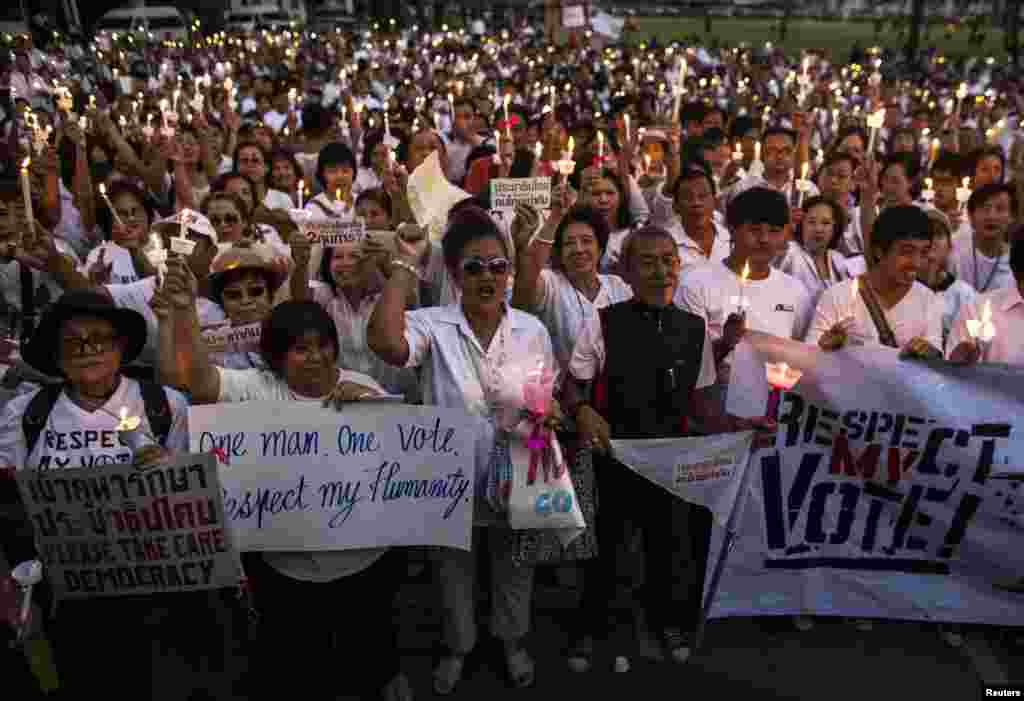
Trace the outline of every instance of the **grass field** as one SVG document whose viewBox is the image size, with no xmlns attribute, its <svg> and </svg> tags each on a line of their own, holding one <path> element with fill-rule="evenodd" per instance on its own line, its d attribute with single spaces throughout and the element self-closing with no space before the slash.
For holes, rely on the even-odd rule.
<svg viewBox="0 0 1024 701">
<path fill-rule="evenodd" d="M 789 23 L 786 41 L 780 44 L 778 36 L 778 20 L 746 18 L 712 18 L 712 34 L 705 35 L 703 18 L 681 17 L 639 17 L 634 19 L 642 36 L 658 38 L 659 42 L 669 42 L 696 35 L 705 43 L 715 38 L 730 47 L 744 41 L 749 45 L 762 45 L 767 41 L 783 46 L 787 52 L 798 52 L 803 49 L 825 49 L 843 62 L 855 41 L 865 47 L 876 46 L 901 48 L 906 44 L 889 24 L 876 39 L 873 23 L 860 21 L 832 22 L 817 20 L 792 19 Z M 973 54 L 1006 58 L 1003 31 L 989 26 L 985 44 L 978 48 L 968 44 L 969 30 L 963 27 L 947 41 L 943 25 L 931 25 L 929 38 L 922 38 L 922 47 L 936 46 L 943 54 L 950 56 Z"/>
</svg>

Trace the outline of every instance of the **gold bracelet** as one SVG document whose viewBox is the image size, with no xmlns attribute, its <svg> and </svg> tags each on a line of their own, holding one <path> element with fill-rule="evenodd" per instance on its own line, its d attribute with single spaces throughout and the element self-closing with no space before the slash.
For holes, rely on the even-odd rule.
<svg viewBox="0 0 1024 701">
<path fill-rule="evenodd" d="M 403 269 L 410 273 L 417 278 L 419 277 L 419 272 L 415 266 L 402 260 L 395 259 L 391 261 L 391 266 Z"/>
</svg>

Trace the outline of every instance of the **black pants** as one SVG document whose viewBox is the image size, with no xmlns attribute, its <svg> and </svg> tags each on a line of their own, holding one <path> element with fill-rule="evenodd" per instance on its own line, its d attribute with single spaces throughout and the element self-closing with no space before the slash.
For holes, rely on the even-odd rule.
<svg viewBox="0 0 1024 701">
<path fill-rule="evenodd" d="M 171 701 L 244 698 L 235 686 L 240 676 L 231 651 L 234 629 L 232 622 L 233 591 L 223 590 L 64 601 L 58 604 L 56 619 L 51 624 L 55 661 L 63 694 L 72 699 L 101 698 L 113 701 L 135 701 L 140 698 Z"/>
<path fill-rule="evenodd" d="M 611 458 L 594 456 L 598 506 L 596 520 L 599 556 L 585 565 L 582 601 L 576 626 L 576 634 L 604 638 L 612 631 L 616 623 L 614 614 L 608 609 L 620 586 L 632 581 L 625 556 L 630 523 L 641 530 L 645 544 L 643 602 L 649 627 L 656 633 L 665 628 L 679 628 L 685 632 L 695 631 L 699 619 L 708 554 L 712 518 L 709 509 L 689 504 Z"/>
<path fill-rule="evenodd" d="M 245 573 L 252 583 L 254 600 L 260 618 L 254 636 L 252 667 L 252 698 L 278 701 L 288 695 L 281 692 L 290 688 L 303 700 L 328 699 L 357 694 L 364 699 L 379 699 L 383 688 L 399 671 L 396 628 L 393 610 L 394 598 L 402 578 L 403 549 L 393 548 L 363 571 L 325 583 L 317 583 L 295 580 L 276 571 L 257 553 L 244 553 Z"/>
</svg>

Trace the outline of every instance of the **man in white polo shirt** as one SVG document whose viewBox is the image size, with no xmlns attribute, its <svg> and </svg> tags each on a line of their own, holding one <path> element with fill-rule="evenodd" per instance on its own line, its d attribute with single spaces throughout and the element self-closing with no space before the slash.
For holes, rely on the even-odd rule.
<svg viewBox="0 0 1024 701">
<path fill-rule="evenodd" d="M 970 238 L 954 237 L 952 252 L 949 259 L 950 272 L 971 286 L 980 294 L 1015 285 L 1014 277 L 1010 270 L 1008 246 L 1008 233 L 1013 215 L 1017 210 L 1017 196 L 1013 187 L 1004 184 L 992 183 L 973 191 L 967 207 L 973 234 Z"/>
</svg>

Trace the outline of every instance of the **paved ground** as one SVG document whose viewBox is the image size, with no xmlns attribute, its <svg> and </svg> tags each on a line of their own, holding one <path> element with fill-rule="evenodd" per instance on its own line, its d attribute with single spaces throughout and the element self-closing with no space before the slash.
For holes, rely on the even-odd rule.
<svg viewBox="0 0 1024 701">
<path fill-rule="evenodd" d="M 933 627 L 901 622 L 877 622 L 871 632 L 859 632 L 847 623 L 822 618 L 811 632 L 797 632 L 787 619 L 724 619 L 710 624 L 705 649 L 682 666 L 652 659 L 658 654 L 652 644 L 639 640 L 631 651 L 632 671 L 616 675 L 608 663 L 582 676 L 567 670 L 563 651 L 567 640 L 560 623 L 567 607 L 576 605 L 572 589 L 550 586 L 539 586 L 535 604 L 535 629 L 527 643 L 537 663 L 537 684 L 533 690 L 513 690 L 507 685 L 495 644 L 484 645 L 470 658 L 463 682 L 451 698 L 496 701 L 507 699 L 562 699 L 570 695 L 585 698 L 626 698 L 627 694 L 665 693 L 664 698 L 694 697 L 694 690 L 723 699 L 827 699 L 831 701 L 886 701 L 897 698 L 966 700 L 978 698 L 982 679 L 991 683 L 1024 679 L 1024 673 L 1013 677 L 1013 653 L 986 639 L 992 631 L 968 633 L 966 644 L 958 650 L 946 644 Z M 404 666 L 419 698 L 431 698 L 430 675 L 438 629 L 433 610 L 411 602 L 431 601 L 408 587 L 401 609 Z"/>
</svg>

